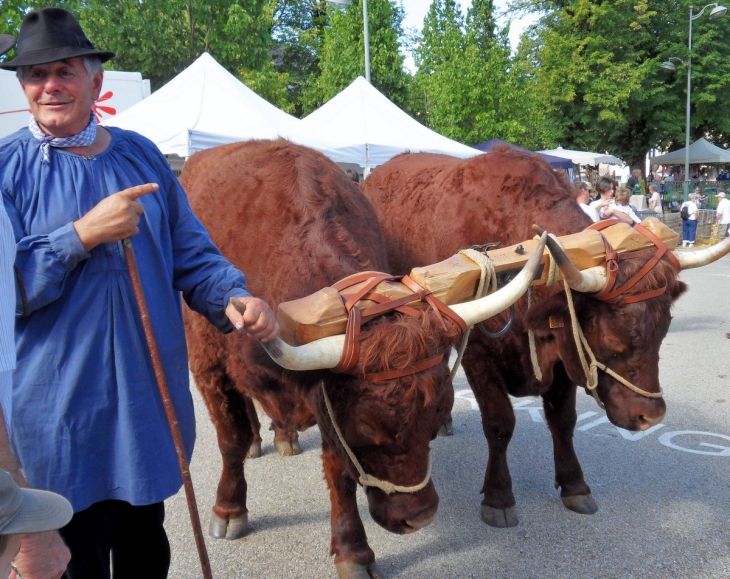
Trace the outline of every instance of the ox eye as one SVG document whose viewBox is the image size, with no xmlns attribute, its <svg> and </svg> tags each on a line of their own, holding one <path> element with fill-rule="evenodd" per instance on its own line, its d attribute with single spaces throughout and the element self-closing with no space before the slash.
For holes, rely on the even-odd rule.
<svg viewBox="0 0 730 579">
<path fill-rule="evenodd" d="M 368 438 L 374 439 L 376 437 L 376 433 L 375 429 L 368 424 L 363 422 L 358 423 L 358 428 L 361 434 Z"/>
<path fill-rule="evenodd" d="M 625 344 L 620 340 L 614 336 L 606 335 L 604 338 L 604 342 L 607 347 L 611 350 L 617 354 L 623 352 L 626 348 Z"/>
</svg>

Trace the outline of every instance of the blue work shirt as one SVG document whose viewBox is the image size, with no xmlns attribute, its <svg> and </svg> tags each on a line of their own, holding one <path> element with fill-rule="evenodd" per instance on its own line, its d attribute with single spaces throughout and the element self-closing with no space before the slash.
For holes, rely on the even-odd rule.
<svg viewBox="0 0 730 579">
<path fill-rule="evenodd" d="M 120 499 L 138 506 L 162 501 L 180 490 L 181 477 L 174 447 L 155 377 L 121 242 L 102 244 L 86 253 L 72 224 L 107 196 L 129 187 L 150 182 L 159 183 L 160 189 L 139 199 L 145 209 L 133 245 L 153 327 L 189 460 L 193 449 L 195 429 L 180 297 L 224 333 L 233 329 L 224 312 L 231 296 L 247 296 L 245 277 L 222 256 L 190 207 L 182 187 L 155 145 L 138 134 L 110 127 L 111 143 L 105 151 L 90 158 L 51 148 L 49 164 L 43 164 L 39 144 L 26 128 L 0 140 L 0 188 L 17 243 L 16 265 L 26 295 L 16 294 L 16 325 L 17 367 L 13 376 L 12 442 L 31 485 L 65 495 L 77 512 L 105 499 Z"/>
</svg>

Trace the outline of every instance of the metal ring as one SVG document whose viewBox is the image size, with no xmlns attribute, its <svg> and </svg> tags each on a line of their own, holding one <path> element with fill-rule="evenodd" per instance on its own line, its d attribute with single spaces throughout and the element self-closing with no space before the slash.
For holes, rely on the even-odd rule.
<svg viewBox="0 0 730 579">
<path fill-rule="evenodd" d="M 478 325 L 479 330 L 487 337 L 492 338 L 498 338 L 504 335 L 510 329 L 515 317 L 515 308 L 514 303 L 510 308 L 510 315 L 508 321 L 502 329 L 495 333 L 491 332 L 484 327 L 484 322 L 480 322 Z"/>
</svg>

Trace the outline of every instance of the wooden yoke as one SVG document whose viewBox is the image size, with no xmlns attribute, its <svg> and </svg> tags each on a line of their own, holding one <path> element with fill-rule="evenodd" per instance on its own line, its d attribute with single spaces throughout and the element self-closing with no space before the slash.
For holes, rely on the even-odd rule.
<svg viewBox="0 0 730 579">
<path fill-rule="evenodd" d="M 326 287 L 311 295 L 278 305 L 278 317 L 282 339 L 292 345 L 301 345 L 325 337 L 345 333 L 347 314 L 339 293 L 332 287 Z M 414 269 L 408 276 L 447 305 L 468 301 L 474 298 L 480 281 L 481 271 L 477 264 L 462 254 L 457 254 L 439 263 Z M 602 232 L 616 252 L 620 253 L 654 247 L 651 241 L 626 224 L 618 224 L 602 231 L 588 230 L 558 238 L 575 266 L 581 271 L 605 263 L 605 247 L 601 236 Z M 510 247 L 490 249 L 488 253 L 498 277 L 513 277 L 522 269 L 539 241 L 531 239 Z M 428 307 L 401 282 L 388 280 L 379 283 L 374 290 L 389 299 L 394 299 L 413 294 L 415 299 L 407 305 L 417 309 Z M 642 225 L 663 241 L 671 251 L 677 246 L 679 236 L 657 219 L 649 217 L 643 221 Z M 546 249 L 544 253 L 540 278 L 534 281 L 533 286 L 546 283 L 550 258 Z M 344 298 L 355 294 L 365 285 L 365 281 L 341 291 Z M 356 305 L 361 310 L 373 305 L 373 301 L 363 300 Z M 362 318 L 364 323 L 374 316 Z"/>
</svg>

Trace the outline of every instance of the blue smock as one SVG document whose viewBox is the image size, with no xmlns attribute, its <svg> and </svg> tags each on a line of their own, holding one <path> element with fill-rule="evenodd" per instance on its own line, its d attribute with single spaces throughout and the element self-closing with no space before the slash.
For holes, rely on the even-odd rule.
<svg viewBox="0 0 730 579">
<path fill-rule="evenodd" d="M 145 209 L 133 245 L 158 346 L 189 460 L 193 449 L 195 429 L 180 297 L 224 333 L 233 329 L 224 312 L 231 296 L 247 296 L 245 277 L 222 256 L 190 207 L 184 191 L 155 144 L 135 133 L 109 127 L 112 142 L 103 153 L 89 158 L 52 148 L 50 164 L 43 164 L 38 141 L 24 128 L 0 141 L 0 188 L 17 243 L 16 266 L 23 282 L 25 305 L 18 290 L 16 329 L 17 367 L 13 376 L 12 442 L 31 486 L 65 495 L 77 512 L 105 499 L 119 499 L 138 506 L 162 501 L 179 491 L 181 477 L 174 447 L 155 377 L 121 242 L 102 244 L 86 253 L 72 224 L 106 197 L 123 189 L 150 182 L 159 183 L 160 189 L 139 199 Z"/>
</svg>

